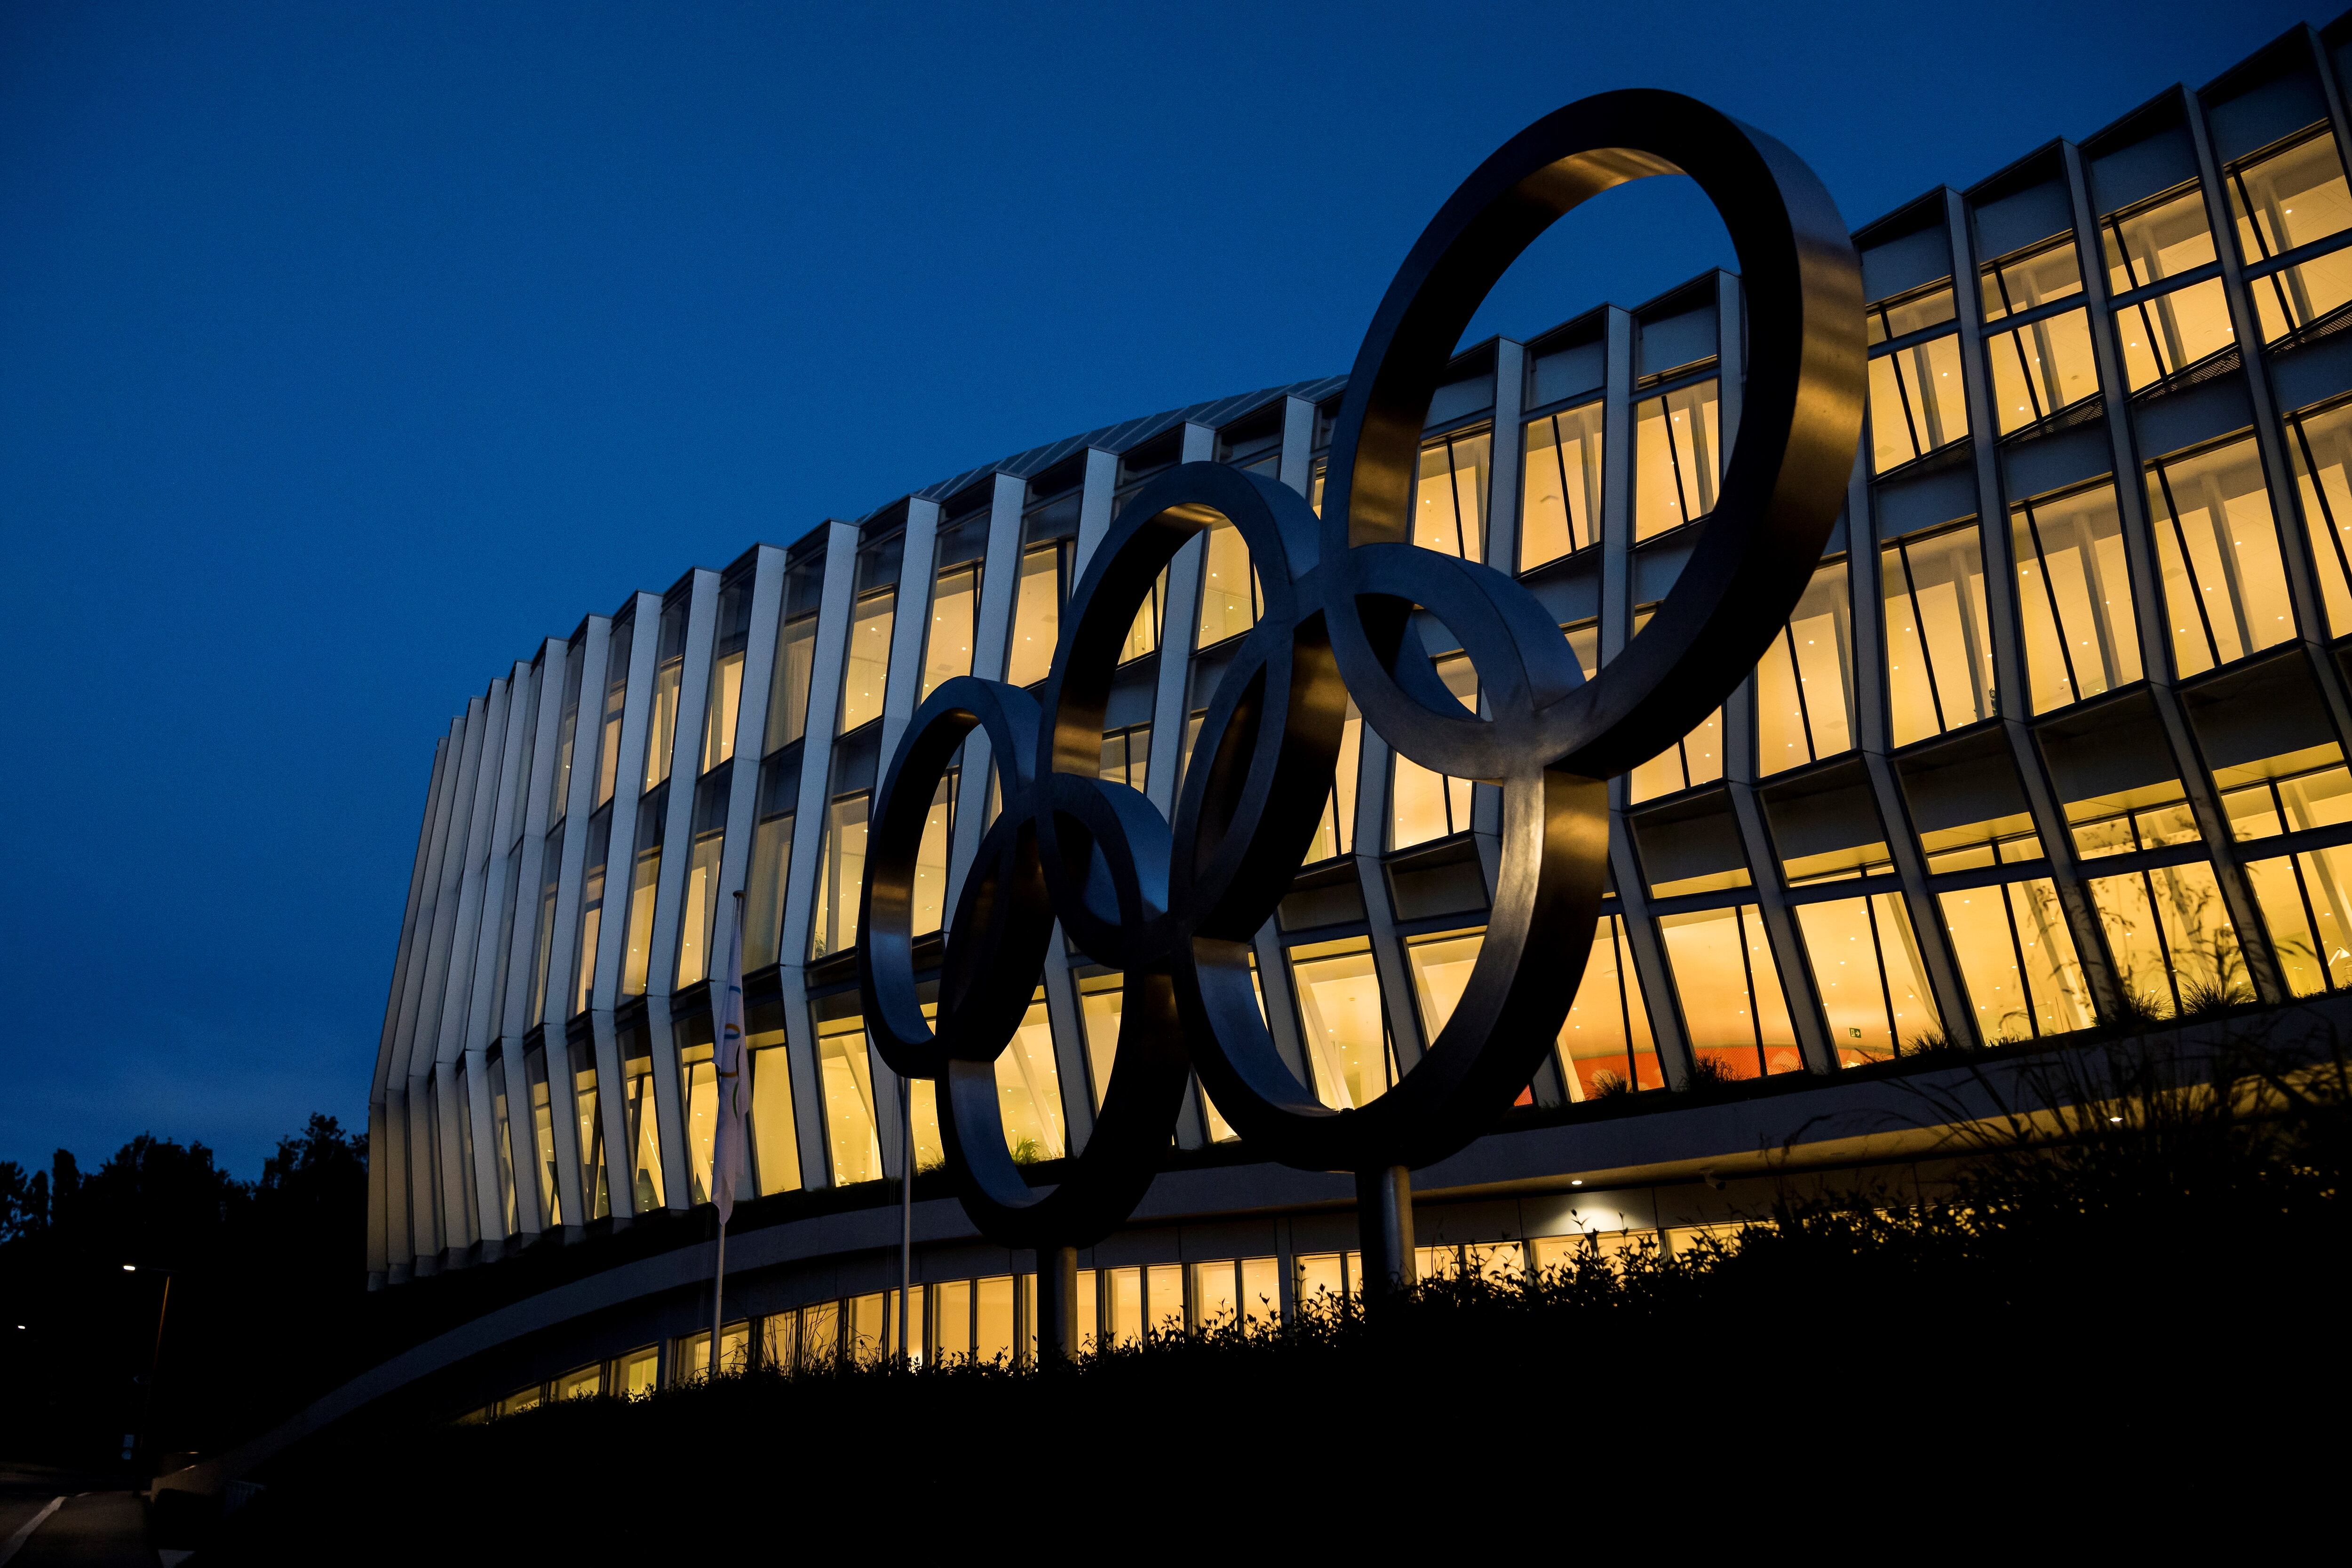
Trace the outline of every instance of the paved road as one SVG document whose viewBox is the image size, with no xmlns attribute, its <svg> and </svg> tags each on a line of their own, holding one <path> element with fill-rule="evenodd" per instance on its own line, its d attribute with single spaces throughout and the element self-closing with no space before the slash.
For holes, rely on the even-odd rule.
<svg viewBox="0 0 2352 1568">
<path fill-rule="evenodd" d="M 127 1490 L 91 1490 L 92 1479 L 39 1467 L 0 1465 L 0 1568 L 159 1568 L 159 1555 L 147 1544 L 143 1502 Z M 10 1552 L 8 1543 L 59 1496 L 66 1500 Z"/>
</svg>

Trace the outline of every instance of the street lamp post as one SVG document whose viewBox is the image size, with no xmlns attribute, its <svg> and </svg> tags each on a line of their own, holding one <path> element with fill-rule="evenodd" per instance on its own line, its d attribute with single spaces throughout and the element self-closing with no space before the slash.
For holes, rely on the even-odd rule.
<svg viewBox="0 0 2352 1568">
<path fill-rule="evenodd" d="M 164 1279 L 164 1286 L 159 1304 L 156 1333 L 152 1350 L 150 1370 L 143 1390 L 140 1420 L 137 1430 L 126 1437 L 123 1458 L 127 1463 L 134 1457 L 140 1443 L 150 1435 L 153 1389 L 160 1365 L 160 1355 L 167 1317 L 171 1283 L 177 1270 L 167 1269 L 150 1269 L 150 1272 L 161 1273 Z M 127 1273 L 140 1272 L 139 1265 L 125 1263 L 121 1269 Z"/>
</svg>

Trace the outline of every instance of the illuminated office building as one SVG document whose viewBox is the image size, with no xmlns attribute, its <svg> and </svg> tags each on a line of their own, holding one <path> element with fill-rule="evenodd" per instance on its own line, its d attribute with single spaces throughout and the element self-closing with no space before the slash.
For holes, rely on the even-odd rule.
<svg viewBox="0 0 2352 1568">
<path fill-rule="evenodd" d="M 1612 788 L 1613 894 L 1557 1051 L 1497 1132 L 1416 1180 L 1432 1267 L 1540 1264 L 1581 1231 L 1676 1233 L 1730 1215 L 1696 1167 L 1747 1153 L 1770 1115 L 1793 1126 L 1909 1048 L 2031 1042 L 2110 1020 L 2311 998 L 2352 987 L 2352 214 L 2344 96 L 2352 21 L 2291 33 L 2200 91 L 2173 89 L 2081 141 L 2050 141 L 1969 190 L 1936 189 L 1856 230 L 1869 304 L 1868 420 L 1843 517 L 1786 633 L 1716 716 Z M 517 660 L 454 720 L 436 752 L 371 1102 L 371 1279 L 392 1285 L 457 1267 L 514 1270 L 515 1325 L 448 1362 L 452 1406 L 675 1377 L 706 1354 L 713 1084 L 709 986 L 737 889 L 747 907 L 753 1186 L 729 1245 L 744 1354 L 881 1343 L 896 1277 L 898 1082 L 867 1050 L 853 968 L 868 800 L 911 712 L 940 680 L 968 673 L 1032 686 L 1046 674 L 1067 592 L 1126 497 L 1170 465 L 1208 459 L 1263 473 L 1316 499 L 1340 379 L 1253 392 L 1065 438 L 631 598 Z M 1414 542 L 1518 573 L 1590 669 L 1620 651 L 1685 560 L 1740 419 L 1740 283 L 1712 272 L 1633 308 L 1596 308 L 1534 337 L 1468 348 L 1434 398 L 1422 461 Z M 1255 959 L 1278 1044 L 1328 1104 L 1362 1105 L 1410 1070 L 1453 1006 L 1476 951 L 1496 864 L 1494 791 L 1419 768 L 1352 720 L 1324 824 Z M 1087 1255 L 1087 1332 L 1123 1333 L 1166 1316 L 1286 1312 L 1301 1290 L 1346 1284 L 1349 1183 L 1257 1163 L 1196 1088 L 1164 1175 L 1130 1228 Z M 1225 657 L 1257 613 L 1248 554 L 1229 528 L 1186 548 L 1132 629 L 1103 742 L 1103 769 L 1167 809 Z M 1084 1143 L 1118 1036 L 1118 978 L 1057 945 L 1024 1028 L 997 1066 L 1009 1137 L 1045 1166 Z M 919 1186 L 919 1332 L 932 1353 L 1018 1347 L 1030 1260 L 983 1247 L 946 1190 Z M 942 919 L 989 810 L 984 768 L 941 788 L 924 847 L 918 930 Z M 939 1158 L 928 1086 L 914 1105 L 918 1169 Z M 1440 660 L 1456 694 L 1475 703 L 1475 671 Z"/>
</svg>

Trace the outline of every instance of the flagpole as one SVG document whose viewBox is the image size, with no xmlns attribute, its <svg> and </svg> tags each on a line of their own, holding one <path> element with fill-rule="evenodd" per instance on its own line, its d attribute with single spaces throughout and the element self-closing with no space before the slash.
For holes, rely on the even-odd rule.
<svg viewBox="0 0 2352 1568">
<path fill-rule="evenodd" d="M 714 998 L 714 1087 L 716 1099 L 711 1186 L 719 1222 L 713 1297 L 713 1314 L 707 1364 L 709 1379 L 713 1382 L 720 1375 L 726 1238 L 744 1157 L 744 1075 L 748 1068 L 742 1004 L 743 891 L 734 892 L 734 918 L 721 995 Z"/>
<path fill-rule="evenodd" d="M 724 1264 L 727 1221 L 721 1217 L 718 1233 L 717 1267 L 714 1289 L 714 1309 L 709 1363 L 709 1376 L 713 1382 L 717 1379 L 719 1370 L 720 1329 L 723 1319 Z"/>
<path fill-rule="evenodd" d="M 912 1202 L 913 1153 L 911 1095 L 912 1079 L 900 1077 L 902 1198 L 901 1205 L 901 1281 L 898 1307 L 898 1343 L 901 1359 L 912 1365 L 909 1334 L 911 1285 Z"/>
</svg>

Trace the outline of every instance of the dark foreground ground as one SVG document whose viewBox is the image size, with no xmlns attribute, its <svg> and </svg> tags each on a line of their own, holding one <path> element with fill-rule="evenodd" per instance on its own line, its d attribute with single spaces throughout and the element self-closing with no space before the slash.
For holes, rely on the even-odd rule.
<svg viewBox="0 0 2352 1568">
<path fill-rule="evenodd" d="M 1625 1536 L 1664 1552 L 1720 1533 L 1754 1551 L 1918 1555 L 2162 1542 L 2254 1543 L 2334 1531 L 2345 1458 L 2347 1074 L 2252 1075 L 2217 1095 L 2147 1082 L 2071 1117 L 2031 1150 L 1992 1133 L 1948 1199 L 1932 1207 L 1795 1206 L 1728 1243 L 1675 1260 L 1597 1254 L 1533 1281 L 1441 1281 L 1370 1316 L 1344 1305 L 1276 1332 L 1171 1338 L 1045 1375 L 982 1367 L 748 1376 L 639 1400 L 586 1400 L 482 1426 L 380 1428 L 311 1446 L 270 1474 L 259 1500 L 213 1530 L 196 1563 L 650 1563 L 924 1552 L 1237 1561 L 1361 1551 L 1560 1554 Z"/>
</svg>

